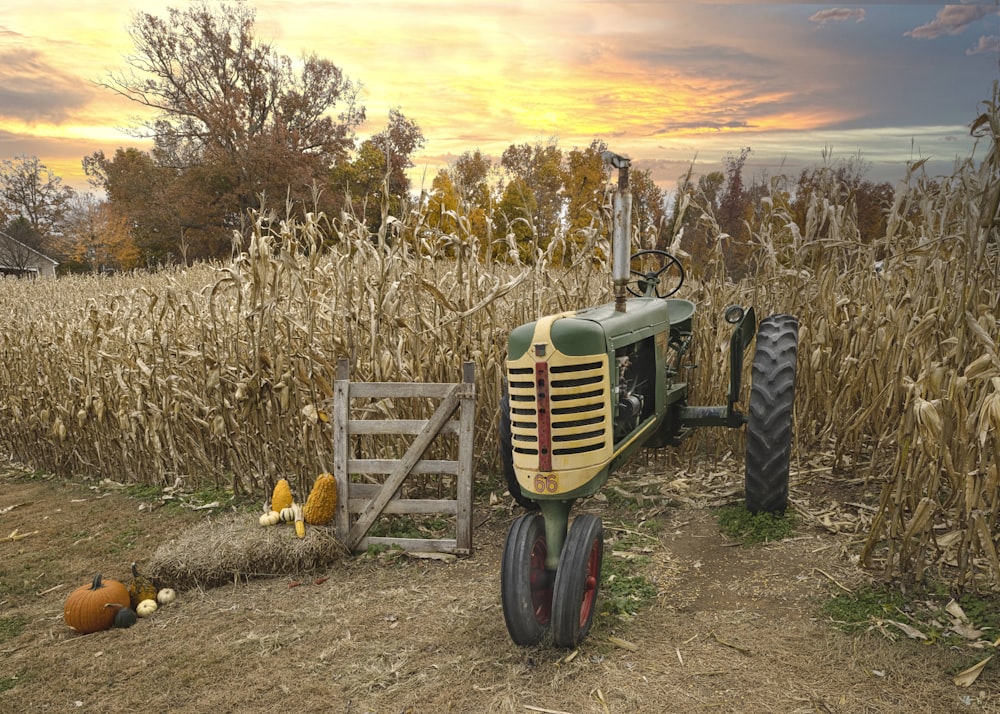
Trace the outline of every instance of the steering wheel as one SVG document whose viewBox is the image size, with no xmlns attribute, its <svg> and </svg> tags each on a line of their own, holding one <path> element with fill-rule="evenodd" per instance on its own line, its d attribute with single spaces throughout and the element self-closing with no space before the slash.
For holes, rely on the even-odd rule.
<svg viewBox="0 0 1000 714">
<path fill-rule="evenodd" d="M 675 256 L 663 250 L 643 250 L 631 255 L 630 260 L 630 273 L 633 277 L 626 285 L 627 290 L 633 295 L 641 297 L 649 297 L 666 298 L 676 293 L 682 285 L 685 277 L 683 266 Z M 676 278 L 660 278 L 665 274 L 676 272 Z M 660 285 L 662 281 L 667 286 L 672 285 L 675 280 L 676 284 L 669 290 L 665 287 L 661 290 Z"/>
</svg>

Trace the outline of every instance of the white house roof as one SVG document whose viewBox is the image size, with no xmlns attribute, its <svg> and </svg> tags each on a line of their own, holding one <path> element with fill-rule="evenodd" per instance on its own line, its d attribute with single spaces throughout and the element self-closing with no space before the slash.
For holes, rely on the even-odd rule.
<svg viewBox="0 0 1000 714">
<path fill-rule="evenodd" d="M 41 259 L 50 263 L 54 266 L 58 266 L 59 262 L 44 254 L 11 237 L 2 231 L 0 231 L 0 239 L 16 244 L 23 249 L 28 251 L 33 255 Z"/>
</svg>

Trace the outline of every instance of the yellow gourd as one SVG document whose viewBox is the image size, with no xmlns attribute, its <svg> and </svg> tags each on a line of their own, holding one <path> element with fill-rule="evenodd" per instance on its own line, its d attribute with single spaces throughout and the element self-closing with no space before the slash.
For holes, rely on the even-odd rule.
<svg viewBox="0 0 1000 714">
<path fill-rule="evenodd" d="M 132 578 L 128 585 L 128 590 L 131 608 L 134 609 L 143 601 L 152 599 L 155 600 L 157 595 L 157 587 L 150 578 L 139 573 L 137 569 L 137 565 L 134 561 L 131 565 Z"/>
<path fill-rule="evenodd" d="M 283 509 L 292 506 L 293 498 L 289 483 L 286 479 L 282 478 L 276 483 L 272 493 L 271 505 L 270 510 L 281 512 Z"/>
<path fill-rule="evenodd" d="M 325 525 L 334 517 L 337 501 L 337 492 L 335 478 L 330 473 L 324 473 L 317 477 L 303 509 L 304 521 L 312 525 Z"/>
</svg>

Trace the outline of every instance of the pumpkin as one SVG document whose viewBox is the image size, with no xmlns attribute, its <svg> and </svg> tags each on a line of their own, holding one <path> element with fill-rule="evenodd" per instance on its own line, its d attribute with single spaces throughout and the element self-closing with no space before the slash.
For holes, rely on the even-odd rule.
<svg viewBox="0 0 1000 714">
<path fill-rule="evenodd" d="M 291 504 L 287 507 L 281 509 L 280 514 L 280 522 L 290 523 L 296 519 L 294 507 L 292 506 L 296 504 Z"/>
<path fill-rule="evenodd" d="M 147 599 L 142 601 L 141 601 L 135 609 L 136 614 L 140 617 L 149 617 L 159 608 L 155 599 Z"/>
<path fill-rule="evenodd" d="M 286 479 L 282 478 L 276 483 L 272 493 L 270 510 L 281 512 L 285 508 L 290 507 L 293 501 L 293 498 L 289 483 Z"/>
<path fill-rule="evenodd" d="M 312 525 L 325 525 L 333 518 L 337 502 L 337 496 L 336 481 L 332 474 L 326 473 L 317 477 L 303 509 L 304 521 Z"/>
<path fill-rule="evenodd" d="M 276 511 L 268 511 L 270 512 L 260 515 L 259 521 L 262 526 L 272 526 L 278 524 L 281 520 L 280 513 Z"/>
<path fill-rule="evenodd" d="M 114 604 L 129 602 L 129 592 L 124 584 L 116 580 L 104 580 L 101 574 L 96 574 L 90 585 L 81 586 L 70 593 L 65 602 L 64 609 L 64 620 L 69 627 L 81 634 L 87 634 L 111 628 L 119 607 Z"/>
<path fill-rule="evenodd" d="M 129 628 L 137 622 L 137 613 L 130 608 L 122 605 L 117 605 L 119 609 L 114 618 L 113 625 L 116 628 Z"/>
<path fill-rule="evenodd" d="M 176 598 L 176 592 L 171 588 L 163 588 L 157 594 L 156 601 L 160 606 L 171 604 Z"/>
<path fill-rule="evenodd" d="M 132 579 L 128 586 L 130 605 L 134 610 L 143 600 L 155 600 L 157 595 L 157 589 L 152 580 L 148 577 L 139 573 L 137 569 L 137 565 L 134 561 L 131 565 Z"/>
</svg>

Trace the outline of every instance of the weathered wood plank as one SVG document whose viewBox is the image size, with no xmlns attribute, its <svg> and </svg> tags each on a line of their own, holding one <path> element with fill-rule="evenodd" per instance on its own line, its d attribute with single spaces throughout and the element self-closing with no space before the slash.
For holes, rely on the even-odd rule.
<svg viewBox="0 0 1000 714">
<path fill-rule="evenodd" d="M 407 551 L 414 552 L 431 552 L 454 553 L 462 555 L 469 554 L 457 548 L 456 539 L 429 539 L 401 538 L 370 536 L 362 539 L 358 544 L 357 549 L 365 550 L 372 545 L 380 545 L 397 546 Z"/>
<path fill-rule="evenodd" d="M 333 472 L 336 484 L 338 497 L 335 515 L 335 529 L 339 539 L 344 542 L 348 535 L 350 526 L 349 497 L 349 472 L 347 467 L 350 448 L 348 425 L 349 419 L 350 384 L 347 378 L 347 361 L 341 358 L 337 365 L 337 378 L 334 383 L 333 410 L 332 419 L 333 431 Z"/>
<path fill-rule="evenodd" d="M 393 472 L 398 463 L 398 459 L 349 459 L 347 463 L 347 471 L 351 474 L 387 474 Z M 416 463 L 410 473 L 417 474 L 431 474 L 454 475 L 459 472 L 459 461 L 430 460 L 424 459 Z"/>
<path fill-rule="evenodd" d="M 404 499 L 394 498 L 389 500 L 383 508 L 382 513 L 398 515 L 405 514 L 412 514 L 431 515 L 435 514 L 452 515 L 458 513 L 458 501 L 451 499 Z M 349 502 L 351 512 L 357 513 L 362 511 L 370 502 L 370 498 L 360 497 L 354 497 L 352 493 L 352 497 Z M 352 492 L 356 490 L 352 483 Z"/>
<path fill-rule="evenodd" d="M 463 383 L 472 389 L 472 398 L 463 399 L 459 408 L 458 457 L 457 491 L 456 548 L 467 553 L 472 553 L 472 518 L 474 443 L 475 407 L 474 363 L 468 362 L 463 366 Z"/>
<path fill-rule="evenodd" d="M 348 426 L 350 434 L 357 435 L 381 435 L 392 434 L 415 435 L 421 433 L 426 424 L 426 420 L 378 419 L 351 419 Z M 457 420 L 453 420 L 442 425 L 440 433 L 453 434 L 459 432 L 459 425 Z M 352 385 L 352 397 L 354 388 Z"/>
<path fill-rule="evenodd" d="M 353 382 L 352 387 L 352 398 L 386 399 L 391 398 L 427 398 L 442 399 L 453 391 L 455 384 L 443 383 L 377 382 Z"/>
</svg>

